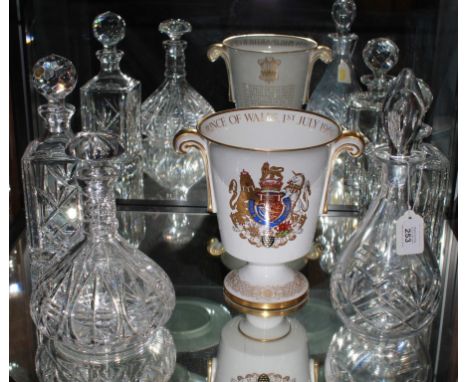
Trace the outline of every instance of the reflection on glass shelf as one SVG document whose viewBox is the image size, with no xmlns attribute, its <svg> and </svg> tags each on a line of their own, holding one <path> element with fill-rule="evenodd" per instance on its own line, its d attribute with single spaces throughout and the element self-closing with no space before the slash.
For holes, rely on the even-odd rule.
<svg viewBox="0 0 468 382">
<path fill-rule="evenodd" d="M 45 339 L 39 346 L 36 356 L 36 366 L 38 376 L 41 382 L 114 382 L 118 381 L 159 382 L 165 382 L 169 380 L 175 368 L 176 352 L 172 337 L 167 329 L 161 327 L 151 336 L 143 351 L 139 354 L 113 362 L 97 364 L 78 362 L 59 352 L 53 341 Z"/>
<path fill-rule="evenodd" d="M 210 238 L 219 237 L 216 216 L 205 213 L 177 213 L 177 207 L 167 212 L 153 212 L 119 211 L 118 216 L 125 214 L 129 222 L 140 219 L 146 223 L 146 234 L 141 236 L 140 249 L 158 262 L 170 277 L 175 287 L 178 305 L 188 302 L 189 308 L 179 312 L 177 308 L 167 326 L 171 332 L 177 351 L 177 366 L 169 382 L 202 382 L 207 375 L 207 360 L 216 354 L 219 340 L 218 327 L 222 326 L 221 320 L 227 320 L 229 316 L 237 313 L 225 308 L 222 283 L 230 267 L 222 256 L 215 257 L 208 254 L 206 246 Z M 309 302 L 294 316 L 306 329 L 309 342 L 309 351 L 320 364 L 322 373 L 326 352 L 333 335 L 341 324 L 329 302 L 328 278 L 320 268 L 318 262 L 309 260 L 300 271 L 308 278 L 312 286 L 309 292 Z M 27 281 L 22 275 L 27 271 L 27 263 L 21 241 L 18 241 L 15 247 L 10 253 L 10 283 L 13 293 L 10 297 L 11 316 L 24 318 L 30 320 L 10 333 L 10 361 L 15 363 L 31 376 L 35 374 L 34 365 L 28 365 L 21 353 L 26 352 L 31 359 L 35 353 L 34 332 L 25 328 L 32 327 L 28 310 L 29 293 Z M 171 228 L 171 215 L 186 221 L 192 231 L 191 238 L 185 245 L 174 245 L 164 239 L 164 232 Z M 339 225 L 351 225 L 355 217 L 332 216 L 328 218 L 329 228 L 335 229 L 335 234 L 339 236 Z M 145 367 L 145 360 L 134 363 L 135 368 Z M 19 380 L 15 382 L 38 382 L 37 377 L 26 380 Z M 444 242 L 454 236 L 450 233 L 443 236 Z M 15 328 L 16 322 L 10 322 L 11 328 Z M 21 294 L 15 296 L 15 292 L 20 290 Z M 318 381 L 324 381 L 322 374 Z"/>
</svg>

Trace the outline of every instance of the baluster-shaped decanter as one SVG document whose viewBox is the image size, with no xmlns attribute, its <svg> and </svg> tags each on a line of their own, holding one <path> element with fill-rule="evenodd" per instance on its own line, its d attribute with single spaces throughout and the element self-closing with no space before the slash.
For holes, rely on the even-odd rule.
<svg viewBox="0 0 468 382">
<path fill-rule="evenodd" d="M 203 116 L 214 111 L 210 104 L 190 86 L 186 79 L 184 51 L 187 45 L 186 41 L 181 40 L 182 35 L 191 31 L 190 23 L 179 20 L 166 20 L 159 25 L 159 31 L 168 35 L 170 40 L 164 40 L 163 45 L 166 51 L 166 66 L 164 82 L 146 100 L 142 106 L 142 122 L 143 130 L 147 137 L 144 143 L 146 156 L 145 167 L 145 172 L 162 187 L 173 194 L 169 197 L 185 201 L 188 192 L 192 186 L 203 178 L 204 174 L 203 161 L 198 151 L 194 150 L 186 155 L 179 155 L 174 151 L 172 143 L 174 135 L 183 128 L 195 128 L 198 120 Z"/>
<path fill-rule="evenodd" d="M 367 91 L 353 93 L 349 100 L 348 113 L 346 125 L 351 131 L 358 131 L 364 134 L 372 144 L 378 144 L 386 141 L 383 129 L 381 116 L 383 101 L 387 93 L 390 84 L 394 77 L 386 74 L 398 63 L 399 50 L 395 43 L 386 38 L 377 38 L 368 41 L 362 53 L 364 62 L 373 74 L 361 76 L 361 82 L 367 87 Z"/>
<path fill-rule="evenodd" d="M 356 3 L 352 0 L 336 0 L 333 4 L 331 14 L 336 27 L 337 32 L 328 35 L 332 42 L 333 60 L 327 67 L 320 81 L 315 89 L 312 93 L 308 103 L 306 109 L 311 111 L 320 113 L 331 118 L 346 128 L 346 122 L 348 98 L 352 93 L 360 90 L 360 86 L 355 73 L 354 66 L 352 62 L 352 58 L 358 37 L 356 34 L 349 33 L 351 25 L 354 20 L 356 13 Z"/>
<path fill-rule="evenodd" d="M 372 203 L 360 226 L 348 242 L 334 271 L 331 280 L 331 294 L 332 302 L 344 324 L 353 332 L 375 338 L 398 338 L 420 334 L 433 320 L 437 312 L 440 299 L 440 275 L 435 258 L 424 234 L 422 218 L 414 213 L 411 202 L 417 196 L 411 184 L 412 176 L 424 159 L 424 154 L 411 148 L 417 135 L 424 109 L 423 97 L 415 77 L 410 70 L 403 70 L 394 82 L 384 102 L 384 122 L 389 141 L 389 147 L 381 146 L 375 149 L 375 158 L 381 161 L 382 165 L 381 189 L 379 195 Z"/>
<path fill-rule="evenodd" d="M 125 36 L 125 22 L 121 16 L 111 12 L 106 12 L 97 16 L 93 22 L 93 32 L 95 37 L 104 47 L 96 53 L 101 64 L 99 73 L 84 85 L 81 89 L 81 114 L 84 131 L 96 131 L 112 133 L 120 137 L 126 152 L 120 157 L 121 175 L 116 185 L 117 197 L 123 199 L 138 199 L 143 197 L 142 148 L 140 124 L 141 120 L 141 86 L 140 82 L 123 73 L 120 68 L 120 62 L 124 53 L 115 47 Z"/>
<path fill-rule="evenodd" d="M 325 364 L 326 382 L 353 382 L 357 381 L 374 382 L 427 382 L 431 374 L 430 360 L 424 346 L 418 337 L 405 337 L 394 340 L 382 339 L 375 339 L 358 335 L 342 327 L 334 336 L 329 347 Z"/>
<path fill-rule="evenodd" d="M 96 363 L 133 356 L 142 350 L 155 329 L 167 321 L 175 305 L 174 289 L 166 273 L 153 261 L 143 253 L 131 246 L 117 234 L 117 226 L 114 184 L 118 176 L 119 157 L 125 151 L 113 134 L 84 132 L 79 134 L 67 145 L 67 153 L 80 162 L 75 176 L 82 191 L 85 239 L 70 250 L 68 254 L 46 272 L 31 298 L 31 313 L 33 320 L 41 334 L 53 340 L 57 349 L 69 357 Z"/>
<path fill-rule="evenodd" d="M 60 56 L 53 54 L 39 60 L 33 67 L 32 82 L 36 90 L 48 100 L 47 104 L 39 106 L 38 112 L 43 120 L 46 131 L 44 136 L 31 142 L 24 153 L 22 160 L 22 172 L 24 188 L 27 230 L 26 228 L 28 246 L 30 253 L 30 263 L 32 284 L 34 289 L 37 280 L 45 269 L 61 256 L 82 237 L 81 224 L 81 212 L 79 200 L 79 190 L 72 179 L 76 168 L 76 161 L 66 155 L 65 150 L 66 145 L 73 136 L 70 126 L 70 120 L 76 109 L 70 104 L 65 103 L 65 97 L 73 91 L 77 81 L 76 69 L 69 60 Z"/>
</svg>

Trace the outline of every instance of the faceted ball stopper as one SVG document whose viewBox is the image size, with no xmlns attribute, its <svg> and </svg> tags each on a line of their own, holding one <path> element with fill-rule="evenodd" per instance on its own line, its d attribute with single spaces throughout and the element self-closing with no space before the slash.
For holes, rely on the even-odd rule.
<svg viewBox="0 0 468 382">
<path fill-rule="evenodd" d="M 424 97 L 422 93 L 417 79 L 411 69 L 405 68 L 399 74 L 391 85 L 383 104 L 384 127 L 389 139 L 391 155 L 410 155 L 412 147 L 421 125 L 421 121 L 426 109 L 424 102 Z"/>
<path fill-rule="evenodd" d="M 111 161 L 117 158 L 124 153 L 124 148 L 119 138 L 115 135 L 99 132 L 79 132 L 69 143 L 66 148 L 66 154 L 80 160 L 104 162 Z"/>
<path fill-rule="evenodd" d="M 73 91 L 77 82 L 77 73 L 73 63 L 69 60 L 61 56 L 54 54 L 52 54 L 37 61 L 32 70 L 32 81 L 34 88 L 50 102 L 57 102 L 62 100 Z"/>
<path fill-rule="evenodd" d="M 394 42 L 387 38 L 376 38 L 368 41 L 362 53 L 364 61 L 367 67 L 373 72 L 375 77 L 382 77 L 391 69 L 395 66 L 398 61 L 399 55 L 399 48 Z"/>
<path fill-rule="evenodd" d="M 351 25 L 355 18 L 356 14 L 356 3 L 352 0 L 336 0 L 333 4 L 331 14 L 337 30 L 338 34 L 344 34 L 349 32 Z"/>
<path fill-rule="evenodd" d="M 160 32 L 168 35 L 170 39 L 174 41 L 179 40 L 184 34 L 192 31 L 192 27 L 190 23 L 184 20 L 178 19 L 170 19 L 164 21 L 160 23 L 158 28 Z"/>
<path fill-rule="evenodd" d="M 96 39 L 106 48 L 110 48 L 114 46 L 120 42 L 125 36 L 125 31 L 126 25 L 124 19 L 119 15 L 109 11 L 99 15 L 94 19 L 93 24 L 93 32 Z"/>
</svg>

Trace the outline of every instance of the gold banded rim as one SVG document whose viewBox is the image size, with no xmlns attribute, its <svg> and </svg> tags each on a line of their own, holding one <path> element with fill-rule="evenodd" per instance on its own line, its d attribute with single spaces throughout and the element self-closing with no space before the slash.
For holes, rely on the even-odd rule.
<svg viewBox="0 0 468 382">
<path fill-rule="evenodd" d="M 219 145 L 231 148 L 250 151 L 269 152 L 286 152 L 306 150 L 308 149 L 325 146 L 337 140 L 343 133 L 341 126 L 337 122 L 330 118 L 319 113 L 286 107 L 262 106 L 252 106 L 254 107 L 236 108 L 226 109 L 221 111 L 208 114 L 198 120 L 196 129 L 190 129 L 182 130 L 178 133 L 176 135 L 184 134 L 184 132 L 195 132 L 208 141 Z M 325 142 L 319 144 L 295 148 L 284 149 L 280 148 L 269 149 L 257 148 L 250 148 L 228 144 L 206 136 L 201 130 L 204 123 L 211 118 L 234 112 L 243 111 L 249 111 L 247 110 L 256 111 L 272 110 L 281 111 L 289 111 L 319 117 L 329 122 L 336 127 L 337 133 L 335 137 Z"/>
<path fill-rule="evenodd" d="M 259 303 L 246 300 L 234 295 L 224 288 L 224 294 L 226 302 L 236 309 L 244 313 L 258 315 L 265 317 L 274 316 L 280 316 L 287 315 L 297 310 L 307 302 L 309 292 L 307 291 L 298 297 L 290 300 L 272 303 Z"/>
<path fill-rule="evenodd" d="M 318 43 L 314 40 L 308 37 L 303 36 L 299 36 L 279 34 L 257 33 L 259 34 L 245 34 L 230 36 L 226 38 L 221 43 L 231 49 L 244 52 L 256 53 L 267 54 L 281 54 L 294 53 L 305 52 L 309 51 L 318 47 Z M 240 40 L 246 38 L 281 38 L 293 40 L 297 40 L 305 43 L 310 44 L 310 46 L 286 51 L 254 50 L 241 48 L 233 46 L 232 43 L 235 40 Z"/>
<path fill-rule="evenodd" d="M 240 320 L 237 326 L 239 332 L 245 337 L 251 340 L 264 343 L 279 341 L 280 340 L 287 337 L 291 332 L 292 330 L 292 326 L 290 322 L 289 321 L 289 326 L 288 331 L 280 336 L 272 338 L 266 338 L 264 339 L 251 336 L 244 332 L 241 327 L 241 322 Z"/>
</svg>

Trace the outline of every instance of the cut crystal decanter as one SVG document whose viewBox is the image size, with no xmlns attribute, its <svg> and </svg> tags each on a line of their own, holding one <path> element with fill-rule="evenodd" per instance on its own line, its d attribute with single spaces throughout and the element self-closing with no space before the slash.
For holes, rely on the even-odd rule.
<svg viewBox="0 0 468 382">
<path fill-rule="evenodd" d="M 334 335 L 329 347 L 325 363 L 326 382 L 355 382 L 359 381 L 366 382 L 427 382 L 431 374 L 430 360 L 424 346 L 418 337 L 406 337 L 394 340 L 382 339 L 378 340 L 358 335 L 343 327 Z"/>
<path fill-rule="evenodd" d="M 416 192 L 414 196 L 413 204 L 415 212 L 422 216 L 424 221 L 427 238 L 434 254 L 439 255 L 440 249 L 440 243 L 439 239 L 443 225 L 444 214 L 448 199 L 449 176 L 450 167 L 449 161 L 439 149 L 430 143 L 422 141 L 429 138 L 432 132 L 432 127 L 424 123 L 422 123 L 414 141 L 413 149 L 421 152 L 424 159 L 417 167 L 411 180 L 411 186 Z M 380 178 L 380 167 L 376 166 L 376 160 L 369 160 L 372 164 L 369 168 L 369 195 L 375 197 L 379 191 L 380 185 L 376 180 Z M 430 88 L 423 80 L 418 78 L 417 85 L 421 93 L 424 106 L 421 118 L 422 120 L 429 109 L 432 102 L 433 98 Z M 372 149 L 367 155 L 371 158 L 373 157 Z"/>
<path fill-rule="evenodd" d="M 70 120 L 76 110 L 72 105 L 65 103 L 65 97 L 73 91 L 77 81 L 76 69 L 70 61 L 60 56 L 53 54 L 39 60 L 33 67 L 32 82 L 37 91 L 48 100 L 47 104 L 39 106 L 38 112 L 43 120 L 46 131 L 44 136 L 30 143 L 22 157 L 22 172 L 24 188 L 26 217 L 27 226 L 26 230 L 30 259 L 31 276 L 33 288 L 43 271 L 59 258 L 82 237 L 79 190 L 72 179 L 76 169 L 76 161 L 65 154 L 65 146 L 73 136 L 70 126 Z"/>
<path fill-rule="evenodd" d="M 112 12 L 106 12 L 94 18 L 93 27 L 93 32 L 96 39 L 103 45 L 103 49 L 97 52 L 97 57 L 101 63 L 100 72 L 81 88 L 81 113 L 84 131 L 98 131 L 112 133 L 120 137 L 126 152 L 120 157 L 120 177 L 116 184 L 116 197 L 122 199 L 142 199 L 144 195 L 143 170 L 143 153 L 141 135 L 141 86 L 140 82 L 123 73 L 120 68 L 120 62 L 124 53 L 116 48 L 117 44 L 124 38 L 126 25 L 122 17 Z M 145 225 L 144 216 L 133 214 L 123 211 L 118 215 L 119 223 L 119 232 L 131 244 L 138 247 L 145 234 Z"/>
<path fill-rule="evenodd" d="M 336 27 L 337 32 L 328 35 L 332 42 L 333 60 L 327 67 L 320 81 L 315 89 L 312 93 L 306 108 L 308 110 L 326 115 L 345 127 L 346 123 L 348 99 L 351 94 L 360 90 L 360 86 L 355 73 L 352 57 L 358 37 L 356 34 L 349 33 L 351 25 L 356 15 L 356 3 L 352 0 L 336 0 L 333 4 L 331 14 Z"/>
<path fill-rule="evenodd" d="M 367 87 L 367 91 L 357 92 L 351 95 L 349 101 L 346 125 L 350 130 L 360 132 L 365 135 L 372 144 L 384 143 L 386 140 L 382 125 L 381 117 L 383 101 L 387 93 L 389 87 L 394 77 L 386 74 L 398 63 L 399 50 L 395 43 L 386 38 L 377 38 L 368 41 L 362 53 L 364 62 L 373 74 L 361 76 L 361 82 Z"/>
<path fill-rule="evenodd" d="M 174 289 L 166 273 L 146 255 L 130 245 L 117 234 L 117 226 L 114 184 L 118 176 L 119 156 L 125 151 L 115 136 L 105 133 L 82 132 L 67 145 L 67 153 L 79 161 L 75 177 L 82 191 L 85 239 L 70 250 L 68 254 L 46 272 L 31 298 L 31 315 L 40 333 L 54 341 L 55 347 L 72 358 L 96 363 L 133 356 L 142 350 L 156 328 L 164 324 L 170 316 L 175 304 Z"/>
<path fill-rule="evenodd" d="M 169 380 L 175 368 L 176 351 L 172 336 L 166 328 L 160 327 L 152 334 L 142 352 L 126 359 L 97 364 L 80 362 L 60 352 L 56 347 L 54 341 L 45 339 L 43 343 L 39 345 L 36 355 L 36 371 L 41 382 L 165 382 Z"/>
<path fill-rule="evenodd" d="M 163 42 L 166 53 L 166 62 L 165 79 L 158 89 L 146 99 L 142 106 L 142 128 L 146 137 L 144 145 L 146 155 L 145 172 L 169 193 L 171 198 L 185 200 L 188 192 L 192 186 L 203 178 L 204 174 L 203 162 L 201 156 L 197 150 L 193 150 L 186 155 L 180 155 L 175 152 L 172 144 L 174 135 L 182 129 L 195 128 L 197 122 L 201 117 L 214 111 L 210 104 L 190 86 L 186 79 L 184 51 L 188 43 L 180 39 L 182 35 L 191 31 L 191 26 L 188 22 L 181 20 L 166 20 L 159 25 L 159 31 L 168 35 L 170 39 Z"/>
<path fill-rule="evenodd" d="M 423 217 L 426 234 L 434 254 L 439 258 L 441 250 L 440 236 L 441 237 L 446 208 L 449 200 L 450 163 L 446 156 L 435 146 L 428 142 L 422 142 L 431 135 L 432 127 L 424 123 L 421 130 L 424 134 L 418 134 L 415 143 L 414 148 L 424 153 L 424 161 L 417 167 L 416 174 L 411 186 L 418 191 L 414 201 L 414 208 L 417 213 Z"/>
<path fill-rule="evenodd" d="M 112 133 L 120 137 L 126 152 L 120 157 L 121 174 L 116 186 L 117 197 L 123 199 L 138 199 L 143 197 L 142 146 L 140 125 L 141 121 L 141 86 L 140 82 L 123 73 L 120 68 L 120 62 L 124 53 L 116 48 L 117 44 L 125 37 L 125 21 L 117 14 L 110 12 L 106 12 L 94 18 L 93 27 L 93 32 L 96 39 L 103 45 L 103 49 L 97 52 L 97 57 L 101 63 L 100 72 L 81 88 L 81 114 L 84 131 L 96 131 Z"/>
<path fill-rule="evenodd" d="M 417 195 L 411 184 L 412 176 L 424 159 L 424 154 L 411 148 L 417 135 L 424 109 L 423 97 L 415 77 L 410 70 L 403 70 L 394 82 L 384 102 L 384 124 L 389 140 L 389 147 L 382 146 L 375 149 L 375 158 L 382 162 L 382 177 L 379 195 L 372 203 L 360 226 L 348 242 L 332 275 L 331 282 L 331 297 L 333 305 L 347 328 L 358 334 L 376 338 L 400 338 L 421 333 L 433 320 L 437 312 L 440 299 L 440 275 L 436 260 L 425 237 L 422 219 L 415 213 L 411 202 Z"/>
</svg>

